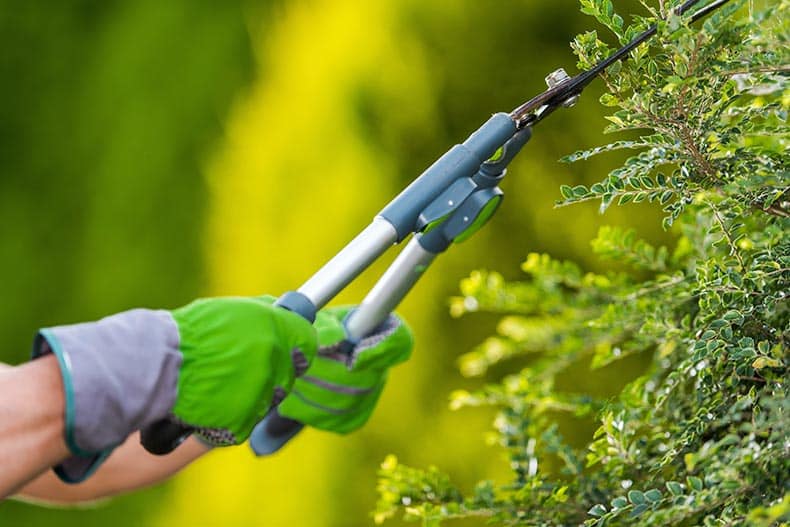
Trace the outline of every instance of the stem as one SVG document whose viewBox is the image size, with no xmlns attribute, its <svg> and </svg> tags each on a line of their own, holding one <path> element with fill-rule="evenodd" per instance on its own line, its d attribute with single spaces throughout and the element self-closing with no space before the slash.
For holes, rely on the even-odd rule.
<svg viewBox="0 0 790 527">
<path fill-rule="evenodd" d="M 685 276 L 678 276 L 664 282 L 661 282 L 651 287 L 639 290 L 622 298 L 626 301 L 631 301 L 654 292 L 675 286 L 688 280 L 691 277 Z"/>
<path fill-rule="evenodd" d="M 690 154 L 694 163 L 703 174 L 705 176 L 712 179 L 716 179 L 716 170 L 705 157 L 700 150 L 694 139 L 693 134 L 686 122 L 681 121 L 677 121 L 678 126 L 678 130 L 680 137 Z"/>
<path fill-rule="evenodd" d="M 580 198 L 575 198 L 569 201 L 568 200 L 555 204 L 555 208 L 559 208 L 574 204 L 599 199 L 603 198 L 599 193 L 594 195 L 587 196 Z M 648 193 L 669 190 L 675 194 L 679 193 L 673 189 L 660 189 L 641 190 L 629 190 L 617 191 L 614 195 L 612 199 L 626 195 L 636 195 L 640 193 Z"/>
<path fill-rule="evenodd" d="M 705 202 L 713 211 L 715 219 L 720 226 L 727 240 L 731 250 L 731 254 L 735 256 L 739 263 L 740 269 L 741 271 L 745 270 L 745 264 L 738 250 L 730 233 L 727 229 L 722 218 L 721 217 L 718 210 L 714 204 L 710 202 Z"/>
<path fill-rule="evenodd" d="M 758 202 L 758 204 L 751 205 L 754 210 L 758 210 L 772 215 L 784 218 L 790 217 L 790 213 L 783 209 L 783 208 L 772 205 L 766 208 L 761 207 Z"/>
<path fill-rule="evenodd" d="M 738 70 L 733 70 L 722 72 L 718 75 L 725 76 L 729 76 L 741 74 L 766 73 L 781 73 L 790 71 L 790 66 L 784 65 L 777 65 L 775 66 L 766 66 L 754 68 Z"/>
<path fill-rule="evenodd" d="M 790 268 L 782 268 L 769 272 L 765 273 L 764 277 L 765 276 L 770 276 L 787 272 L 790 272 Z"/>
<path fill-rule="evenodd" d="M 744 376 L 736 375 L 736 377 L 740 380 L 749 380 L 755 382 L 761 383 L 763 384 L 767 382 L 766 379 L 758 377 L 752 376 Z"/>
</svg>

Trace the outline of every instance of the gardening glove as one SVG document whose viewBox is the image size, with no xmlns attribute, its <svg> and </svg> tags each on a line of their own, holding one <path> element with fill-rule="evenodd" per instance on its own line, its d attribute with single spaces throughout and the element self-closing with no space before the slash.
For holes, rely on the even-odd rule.
<svg viewBox="0 0 790 527">
<path fill-rule="evenodd" d="M 197 300 L 174 311 L 137 309 L 110 316 L 96 322 L 42 329 L 34 341 L 33 358 L 54 352 L 58 360 L 65 390 L 65 440 L 73 456 L 54 468 L 56 472 L 66 482 L 78 482 L 89 476 L 114 449 L 136 430 L 142 430 L 143 445 L 147 434 L 156 442 L 158 430 L 179 430 L 180 437 L 167 438 L 173 448 L 193 432 L 210 445 L 229 445 L 244 442 L 254 426 L 292 387 L 295 377 L 305 372 L 316 351 L 317 342 L 315 329 L 300 316 L 273 305 L 274 297 L 245 298 L 230 297 Z"/>
<path fill-rule="evenodd" d="M 370 335 L 352 346 L 346 339 L 344 321 L 352 307 L 322 309 L 318 314 L 314 325 L 318 333 L 319 350 L 305 375 L 295 381 L 293 389 L 286 398 L 267 415 L 266 419 L 257 426 L 250 439 L 251 448 L 259 455 L 270 454 L 279 449 L 299 431 L 303 425 L 343 434 L 353 431 L 364 425 L 372 413 L 386 382 L 390 367 L 407 360 L 413 347 L 413 335 L 402 320 L 392 314 Z"/>
</svg>

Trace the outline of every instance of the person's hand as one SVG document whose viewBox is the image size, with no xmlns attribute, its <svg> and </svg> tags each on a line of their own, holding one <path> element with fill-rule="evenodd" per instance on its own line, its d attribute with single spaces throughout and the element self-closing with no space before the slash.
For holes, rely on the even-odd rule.
<svg viewBox="0 0 790 527">
<path fill-rule="evenodd" d="M 315 329 L 300 316 L 273 305 L 273 297 L 251 298 L 230 297 L 198 300 L 184 307 L 171 311 L 132 310 L 91 323 L 40 330 L 34 348 L 34 357 L 52 352 L 57 356 L 66 392 L 66 441 L 73 456 L 55 468 L 58 475 L 66 481 L 80 481 L 89 475 L 117 445 L 138 428 L 155 444 L 159 435 L 178 430 L 181 436 L 163 438 L 172 448 L 192 431 L 211 445 L 237 444 L 246 440 L 255 424 L 291 390 L 295 377 L 304 373 L 315 354 L 317 345 Z"/>
<path fill-rule="evenodd" d="M 258 455 L 269 454 L 279 449 L 300 430 L 299 423 L 323 430 L 344 434 L 355 430 L 365 424 L 371 415 L 385 385 L 390 367 L 408 360 L 413 346 L 413 337 L 407 325 L 397 315 L 390 315 L 371 335 L 352 346 L 346 341 L 346 334 L 343 322 L 352 307 L 328 308 L 319 312 L 314 325 L 318 333 L 319 348 L 316 357 L 305 374 L 296 380 L 290 394 L 267 416 L 268 422 L 261 423 L 251 437 L 251 446 Z"/>
</svg>

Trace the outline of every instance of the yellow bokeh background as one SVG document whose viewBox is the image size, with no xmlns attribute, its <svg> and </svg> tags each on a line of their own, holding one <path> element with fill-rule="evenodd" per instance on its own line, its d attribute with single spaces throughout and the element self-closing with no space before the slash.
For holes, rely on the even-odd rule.
<svg viewBox="0 0 790 527">
<path fill-rule="evenodd" d="M 0 240 L 7 257 L 0 274 L 23 277 L 5 288 L 7 298 L 32 298 L 14 313 L 8 308 L 0 333 L 19 350 L 27 344 L 16 328 L 82 320 L 137 305 L 173 307 L 197 295 L 275 295 L 297 288 L 373 218 L 383 205 L 423 169 L 497 111 L 507 111 L 544 89 L 543 76 L 558 66 L 575 71 L 568 40 L 594 25 L 578 15 L 576 1 L 518 0 L 489 5 L 471 0 L 357 2 L 350 0 L 302 0 L 230 3 L 221 7 L 149 1 L 121 3 L 86 22 L 66 6 L 51 23 L 67 28 L 74 49 L 53 43 L 53 71 L 82 57 L 85 65 L 67 74 L 73 95 L 59 84 L 52 94 L 42 82 L 37 100 L 63 100 L 45 115 L 48 123 L 74 123 L 53 139 L 49 157 L 35 155 L 44 139 L 18 145 L 20 176 L 0 192 L 0 220 L 15 228 Z M 484 440 L 494 414 L 488 409 L 449 411 L 448 396 L 453 389 L 480 387 L 487 379 L 463 379 L 455 361 L 495 329 L 496 316 L 451 319 L 447 304 L 459 281 L 475 268 L 493 268 L 514 279 L 528 251 L 548 252 L 596 268 L 587 245 L 601 224 L 638 225 L 646 238 L 662 238 L 655 210 L 644 204 L 600 217 L 594 205 L 554 210 L 560 184 L 592 183 L 614 165 L 613 157 L 576 166 L 559 165 L 558 157 L 601 141 L 603 109 L 595 101 L 602 88 L 594 85 L 572 111 L 560 110 L 537 131 L 502 184 L 507 196 L 495 219 L 471 239 L 440 257 L 399 309 L 417 336 L 413 359 L 393 371 L 376 413 L 362 430 L 343 437 L 308 429 L 273 457 L 255 458 L 247 445 L 213 451 L 164 485 L 80 511 L 42 510 L 18 504 L 0 504 L 0 525 L 144 525 L 351 526 L 372 524 L 377 467 L 390 452 L 412 466 L 438 465 L 466 490 L 482 478 L 506 479 L 509 471 L 502 452 Z M 394 249 L 337 297 L 337 303 L 359 302 L 394 256 Z M 58 266 L 39 261 L 35 249 L 54 239 L 67 259 Z M 63 294 L 54 304 L 45 291 L 54 268 Z M 49 163 L 38 187 L 35 183 L 33 160 Z M 39 18 L 30 15 L 30 34 L 45 39 Z M 10 363 L 24 360 L 22 352 L 0 357 Z M 74 168 L 59 180 L 55 174 L 68 162 Z M 178 140 L 192 145 L 175 151 Z M 40 223 L 23 228 L 34 216 Z"/>
</svg>

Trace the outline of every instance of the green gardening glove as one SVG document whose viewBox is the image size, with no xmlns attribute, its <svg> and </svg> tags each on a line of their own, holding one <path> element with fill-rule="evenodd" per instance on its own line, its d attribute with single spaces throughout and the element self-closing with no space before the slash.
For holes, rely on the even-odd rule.
<svg viewBox="0 0 790 527">
<path fill-rule="evenodd" d="M 327 308 L 319 313 L 314 324 L 318 334 L 319 352 L 305 374 L 295 381 L 292 391 L 277 408 L 281 415 L 319 429 L 344 434 L 356 430 L 366 423 L 373 411 L 386 382 L 390 368 L 409 359 L 413 346 L 413 337 L 410 330 L 399 317 L 392 315 L 370 336 L 362 340 L 348 352 L 344 349 L 345 331 L 343 322 L 352 307 Z"/>
<path fill-rule="evenodd" d="M 274 305 L 275 297 L 266 296 L 258 298 L 219 298 L 198 300 L 172 312 L 180 337 L 180 350 L 184 358 L 178 380 L 177 396 L 171 418 L 190 426 L 203 439 L 214 445 L 240 444 L 246 440 L 255 424 L 264 416 L 272 405 L 280 402 L 291 389 L 296 376 L 303 374 L 316 353 L 316 332 L 303 317 Z"/>
<path fill-rule="evenodd" d="M 268 455 L 278 450 L 300 431 L 303 425 L 343 434 L 356 430 L 368 420 L 373 411 L 386 382 L 390 367 L 407 360 L 413 347 L 413 337 L 408 327 L 396 315 L 391 315 L 369 336 L 351 347 L 347 341 L 343 322 L 352 307 L 329 308 L 319 312 L 314 325 L 318 331 L 319 351 L 306 374 L 295 381 L 292 392 L 257 425 L 250 438 L 250 445 L 257 455 Z"/>
<path fill-rule="evenodd" d="M 244 442 L 255 424 L 292 389 L 295 377 L 304 373 L 316 353 L 317 338 L 315 329 L 299 315 L 273 305 L 274 297 L 247 298 L 230 297 L 198 300 L 174 311 L 137 309 L 117 314 L 95 322 L 41 329 L 34 345 L 34 358 L 51 352 L 58 356 L 66 399 L 64 436 L 73 456 L 55 468 L 59 476 L 69 482 L 79 481 L 90 475 L 114 448 L 136 430 L 140 430 L 144 447 L 155 453 L 167 453 L 192 432 L 211 445 L 229 445 Z"/>
</svg>

